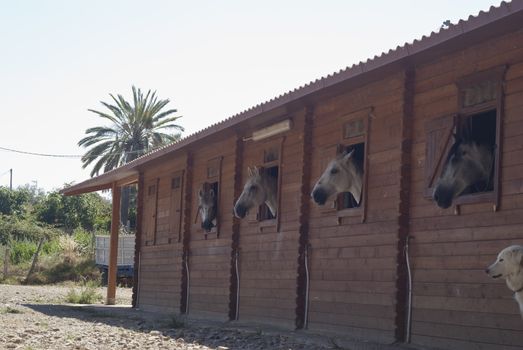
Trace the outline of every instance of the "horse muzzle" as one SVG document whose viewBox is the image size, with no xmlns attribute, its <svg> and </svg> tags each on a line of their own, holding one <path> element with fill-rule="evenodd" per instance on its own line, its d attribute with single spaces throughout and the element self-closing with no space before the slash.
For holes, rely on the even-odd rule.
<svg viewBox="0 0 523 350">
<path fill-rule="evenodd" d="M 445 209 L 449 208 L 452 205 L 453 195 L 451 190 L 448 190 L 441 187 L 436 187 L 435 192 L 434 190 L 433 198 L 436 202 L 439 207 Z"/>
<path fill-rule="evenodd" d="M 320 205 L 324 205 L 326 202 L 328 197 L 327 193 L 323 189 L 319 188 L 314 190 L 313 191 L 311 195 L 315 203 L 319 204 Z"/>
<path fill-rule="evenodd" d="M 203 221 L 201 225 L 202 229 L 203 229 L 207 232 L 210 232 L 214 226 L 214 225 L 211 220 L 205 220 L 207 221 Z"/>
<path fill-rule="evenodd" d="M 247 208 L 245 206 L 241 205 L 236 205 L 234 208 L 234 212 L 235 216 L 241 219 L 245 217 L 247 212 Z"/>
</svg>

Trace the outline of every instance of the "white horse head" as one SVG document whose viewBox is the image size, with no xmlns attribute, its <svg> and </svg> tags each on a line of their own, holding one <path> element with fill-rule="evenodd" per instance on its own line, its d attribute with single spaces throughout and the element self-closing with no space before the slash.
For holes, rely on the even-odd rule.
<svg viewBox="0 0 523 350">
<path fill-rule="evenodd" d="M 312 191 L 311 196 L 316 203 L 323 206 L 329 198 L 343 192 L 350 192 L 358 204 L 360 203 L 363 179 L 363 172 L 362 165 L 354 157 L 356 149 L 351 150 L 338 155 L 335 159 L 331 160 L 315 185 Z"/>
<path fill-rule="evenodd" d="M 244 218 L 248 211 L 254 207 L 256 208 L 265 202 L 274 218 L 277 214 L 277 178 L 269 173 L 267 169 L 255 167 L 251 168 L 248 168 L 249 177 L 246 182 L 242 192 L 235 204 L 234 209 L 235 215 L 239 218 Z"/>
</svg>

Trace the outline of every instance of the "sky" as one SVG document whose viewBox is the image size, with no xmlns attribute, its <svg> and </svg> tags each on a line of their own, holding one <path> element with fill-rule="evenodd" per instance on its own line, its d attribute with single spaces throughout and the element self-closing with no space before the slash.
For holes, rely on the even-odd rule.
<svg viewBox="0 0 523 350">
<path fill-rule="evenodd" d="M 365 1 L 340 0 L 308 1 L 175 1 L 93 0 L 89 1 L 53 0 L 0 0 L 0 147 L 24 151 L 51 154 L 82 155 L 86 150 L 76 145 L 87 128 L 107 123 L 87 109 L 104 110 L 99 101 L 110 101 L 110 93 L 131 97 L 131 86 L 155 90 L 160 98 L 170 100 L 168 107 L 178 109 L 179 123 L 185 127 L 187 135 L 304 84 L 437 30 L 446 19 L 454 23 L 500 2 L 491 0 L 387 1 L 383 0 Z M 65 183 L 80 182 L 89 178 L 90 168 L 82 169 L 80 158 L 39 157 L 0 150 L 0 186 L 9 186 L 9 169 L 13 169 L 13 187 L 25 185 L 37 186 L 47 191 L 62 188 Z"/>
</svg>

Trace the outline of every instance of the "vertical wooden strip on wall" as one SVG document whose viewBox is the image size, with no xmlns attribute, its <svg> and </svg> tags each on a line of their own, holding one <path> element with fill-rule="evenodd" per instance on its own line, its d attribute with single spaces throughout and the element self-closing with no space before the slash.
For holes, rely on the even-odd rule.
<svg viewBox="0 0 523 350">
<path fill-rule="evenodd" d="M 405 251 L 405 246 L 409 237 L 410 199 L 411 177 L 412 135 L 415 80 L 415 73 L 414 69 L 410 68 L 405 71 L 404 81 L 403 102 L 402 128 L 400 149 L 401 155 L 399 207 L 398 208 L 398 229 L 397 252 L 396 293 L 395 337 L 397 341 L 402 342 L 406 340 L 408 311 L 408 275 Z"/>
<path fill-rule="evenodd" d="M 229 320 L 235 320 L 238 311 L 237 306 L 238 302 L 237 298 L 238 292 L 238 278 L 236 268 L 236 260 L 239 255 L 239 249 L 240 219 L 233 215 L 231 247 L 230 281 L 229 310 Z M 233 203 L 231 203 L 231 208 L 233 208 L 236 200 L 240 195 L 242 191 L 242 178 L 243 156 L 243 139 L 241 135 L 237 135 L 235 154 L 234 177 L 234 190 Z"/>
<path fill-rule="evenodd" d="M 189 280 L 190 277 L 186 267 L 189 265 L 190 243 L 190 236 L 192 220 L 191 219 L 192 184 L 193 170 L 193 156 L 191 151 L 188 151 L 186 161 L 184 200 L 183 217 L 183 240 L 182 244 L 183 246 L 182 265 L 181 269 L 182 273 L 181 294 L 180 307 L 180 311 L 183 315 L 188 312 L 188 308 L 187 299 L 189 291 L 188 289 L 190 281 Z"/>
<path fill-rule="evenodd" d="M 303 150 L 302 163 L 300 209 L 299 222 L 299 244 L 298 259 L 296 301 L 296 315 L 295 324 L 297 329 L 301 329 L 305 327 L 306 323 L 307 293 L 307 284 L 308 284 L 305 265 L 307 257 L 306 253 L 309 243 L 309 228 L 310 196 L 311 188 L 310 181 L 311 179 L 312 139 L 314 106 L 307 106 L 304 118 L 304 123 L 302 144 Z"/>
<path fill-rule="evenodd" d="M 133 279 L 132 300 L 132 307 L 136 309 L 138 301 L 138 296 L 139 272 L 140 260 L 141 239 L 143 231 L 142 225 L 143 221 L 143 216 L 144 184 L 144 176 L 143 171 L 139 173 L 137 188 L 137 198 L 136 202 L 137 208 L 136 227 L 135 242 L 135 246 Z"/>
</svg>

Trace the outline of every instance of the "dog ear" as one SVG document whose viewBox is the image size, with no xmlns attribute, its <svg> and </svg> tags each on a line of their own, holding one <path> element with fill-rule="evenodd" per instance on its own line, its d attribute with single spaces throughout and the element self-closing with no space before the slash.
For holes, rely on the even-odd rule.
<svg viewBox="0 0 523 350">
<path fill-rule="evenodd" d="M 521 248 L 514 248 L 512 251 L 512 253 L 514 257 L 516 262 L 519 263 L 523 268 L 523 248 L 519 247 Z"/>
</svg>

